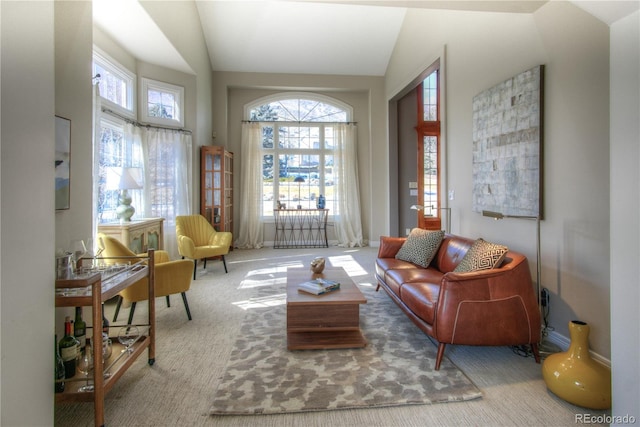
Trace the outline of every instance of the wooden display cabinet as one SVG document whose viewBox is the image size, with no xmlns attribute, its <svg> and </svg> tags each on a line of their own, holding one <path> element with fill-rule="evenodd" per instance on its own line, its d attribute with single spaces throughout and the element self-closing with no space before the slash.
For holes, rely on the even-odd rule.
<svg viewBox="0 0 640 427">
<path fill-rule="evenodd" d="M 95 390 L 82 392 L 78 389 L 87 382 L 87 377 L 78 372 L 73 378 L 65 379 L 65 391 L 55 394 L 55 403 L 76 402 L 94 402 L 95 426 L 104 426 L 104 402 L 105 394 L 110 391 L 118 380 L 134 362 L 147 349 L 149 366 L 155 363 L 155 307 L 154 284 L 154 250 L 149 250 L 146 260 L 113 268 L 107 272 L 97 272 L 78 275 L 71 279 L 55 280 L 56 295 L 55 300 L 56 307 L 92 306 L 92 334 L 88 339 L 94 349 L 98 347 L 101 351 L 93 351 L 94 363 L 93 376 L 88 377 Z M 103 362 L 102 345 L 102 303 L 148 275 L 148 324 L 135 326 L 148 327 L 148 332 L 144 334 L 133 344 L 129 353 L 117 339 L 117 335 L 113 337 L 109 334 L 113 344 L 111 356 Z M 118 328 L 127 325 L 111 325 L 109 329 Z M 118 257 L 126 262 L 133 257 Z M 96 258 L 97 262 L 106 258 Z M 97 347 L 95 343 L 100 343 Z"/>
<path fill-rule="evenodd" d="M 201 179 L 200 214 L 204 216 L 214 227 L 218 231 L 224 231 L 233 232 L 233 153 L 225 150 L 223 146 L 203 146 L 201 149 Z"/>
</svg>

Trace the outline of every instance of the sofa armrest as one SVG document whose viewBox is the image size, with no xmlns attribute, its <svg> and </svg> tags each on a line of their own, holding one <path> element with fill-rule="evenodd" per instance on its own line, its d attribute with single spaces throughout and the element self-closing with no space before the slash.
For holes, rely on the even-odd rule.
<svg viewBox="0 0 640 427">
<path fill-rule="evenodd" d="M 442 342 L 472 345 L 507 345 L 539 342 L 540 324 L 540 315 L 527 261 L 525 257 L 518 257 L 502 268 L 465 273 L 446 273 L 442 278 L 436 317 L 436 339 Z"/>
<path fill-rule="evenodd" d="M 406 240 L 406 237 L 397 237 L 381 236 L 380 240 L 380 244 L 377 258 L 395 258 L 395 256 L 402 246 Z"/>
</svg>

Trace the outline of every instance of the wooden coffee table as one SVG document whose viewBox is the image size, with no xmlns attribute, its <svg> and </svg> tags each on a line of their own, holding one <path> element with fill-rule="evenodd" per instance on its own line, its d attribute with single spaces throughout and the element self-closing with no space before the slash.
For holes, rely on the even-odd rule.
<svg viewBox="0 0 640 427">
<path fill-rule="evenodd" d="M 291 350 L 350 348 L 358 348 L 365 347 L 367 343 L 361 331 L 359 321 L 359 305 L 367 302 L 364 296 L 342 267 L 328 267 L 320 274 L 315 274 L 304 268 L 289 268 L 287 272 L 287 348 Z M 317 296 L 297 290 L 297 284 L 319 277 L 339 281 L 341 289 Z"/>
</svg>

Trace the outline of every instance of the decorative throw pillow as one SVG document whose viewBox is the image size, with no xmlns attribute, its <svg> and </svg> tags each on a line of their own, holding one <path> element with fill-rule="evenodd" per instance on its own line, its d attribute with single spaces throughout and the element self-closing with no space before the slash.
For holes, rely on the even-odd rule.
<svg viewBox="0 0 640 427">
<path fill-rule="evenodd" d="M 444 231 L 440 230 L 437 231 L 414 228 L 396 255 L 396 259 L 407 261 L 425 268 L 428 266 L 438 250 L 444 236 Z"/>
<path fill-rule="evenodd" d="M 476 240 L 455 269 L 454 272 L 469 272 L 490 269 L 500 266 L 508 251 L 506 246 L 490 243 L 480 238 Z"/>
</svg>

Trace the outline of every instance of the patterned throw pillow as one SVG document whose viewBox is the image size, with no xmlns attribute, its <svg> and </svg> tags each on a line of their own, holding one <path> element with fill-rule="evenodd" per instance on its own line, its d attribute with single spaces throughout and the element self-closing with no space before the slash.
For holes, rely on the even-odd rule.
<svg viewBox="0 0 640 427">
<path fill-rule="evenodd" d="M 434 257 L 438 250 L 444 236 L 444 231 L 440 230 L 436 231 L 414 228 L 396 255 L 396 259 L 407 261 L 426 268 Z"/>
<path fill-rule="evenodd" d="M 508 251 L 506 246 L 491 243 L 479 238 L 473 244 L 467 252 L 459 264 L 454 270 L 454 272 L 469 272 L 490 269 L 500 266 Z"/>
</svg>

